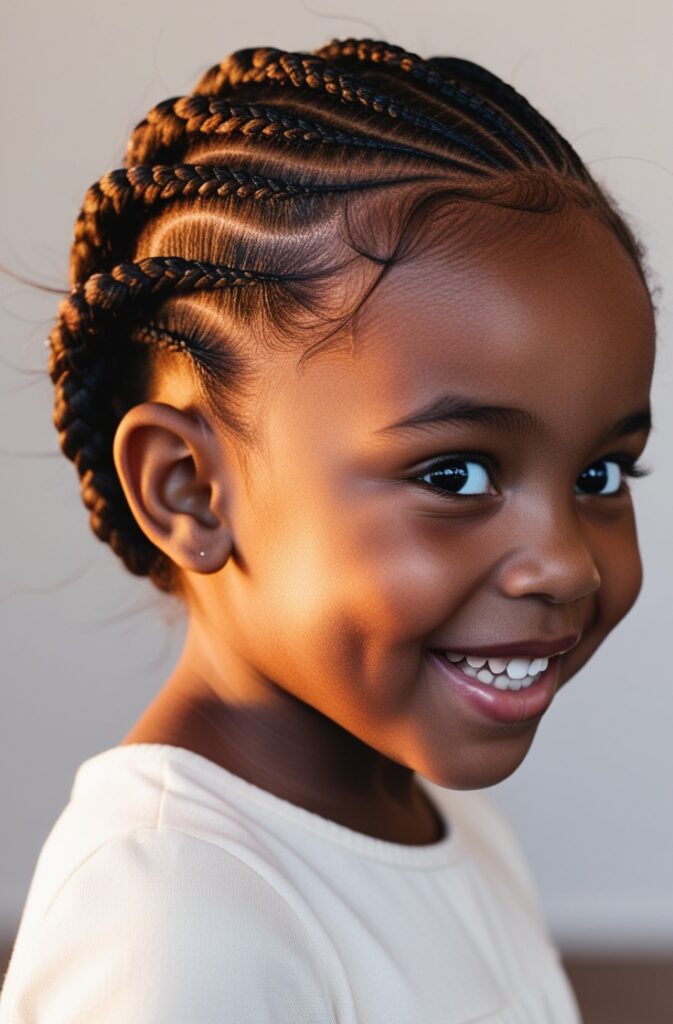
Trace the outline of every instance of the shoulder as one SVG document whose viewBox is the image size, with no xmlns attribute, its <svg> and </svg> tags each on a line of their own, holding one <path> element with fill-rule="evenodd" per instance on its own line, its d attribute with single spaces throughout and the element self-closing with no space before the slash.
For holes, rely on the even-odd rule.
<svg viewBox="0 0 673 1024">
<path fill-rule="evenodd" d="M 28 1019 L 67 1020 L 73 1024 L 91 1020 L 145 1024 L 194 1021 L 253 1020 L 262 1024 L 295 1020 L 298 1007 L 302 1007 L 302 1021 L 332 1022 L 329 970 L 323 951 L 292 903 L 291 894 L 281 892 L 263 870 L 213 842 L 174 828 L 141 826 L 107 841 L 90 854 L 63 882 L 30 937 L 29 948 L 15 950 L 0 1004 L 0 1022 L 10 1024 Z M 13 1008 L 20 1004 L 22 1016 L 12 1016 Z"/>
</svg>

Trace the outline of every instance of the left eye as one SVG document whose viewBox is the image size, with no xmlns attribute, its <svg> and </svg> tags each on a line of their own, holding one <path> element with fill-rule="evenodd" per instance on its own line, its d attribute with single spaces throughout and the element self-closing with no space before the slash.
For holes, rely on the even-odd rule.
<svg viewBox="0 0 673 1024">
<path fill-rule="evenodd" d="M 493 493 L 493 485 L 486 469 L 478 462 L 472 462 L 466 459 L 453 459 L 449 462 L 444 462 L 432 467 L 417 479 L 424 480 L 430 477 L 429 485 L 437 490 L 442 490 L 451 495 L 487 495 Z"/>
<path fill-rule="evenodd" d="M 614 460 L 602 459 L 588 467 L 578 478 L 578 485 L 581 484 L 584 490 L 576 488 L 577 493 L 585 493 L 605 495 L 618 493 L 622 488 L 622 466 Z"/>
</svg>

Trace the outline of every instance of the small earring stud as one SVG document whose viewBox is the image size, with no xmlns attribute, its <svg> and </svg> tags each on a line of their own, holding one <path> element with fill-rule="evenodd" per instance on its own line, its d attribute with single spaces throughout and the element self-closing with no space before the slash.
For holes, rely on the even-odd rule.
<svg viewBox="0 0 673 1024">
<path fill-rule="evenodd" d="M 205 557 L 205 550 L 204 552 L 203 550 L 199 552 L 199 555 L 203 557 L 204 555 Z"/>
</svg>

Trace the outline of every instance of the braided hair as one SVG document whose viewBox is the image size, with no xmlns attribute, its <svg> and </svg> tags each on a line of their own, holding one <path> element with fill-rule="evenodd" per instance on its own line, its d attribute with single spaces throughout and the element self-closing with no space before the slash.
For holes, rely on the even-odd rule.
<svg viewBox="0 0 673 1024">
<path fill-rule="evenodd" d="M 163 100 L 133 129 L 122 168 L 110 171 L 88 189 L 75 226 L 70 263 L 70 294 L 62 301 L 50 338 L 49 374 L 56 390 L 53 418 L 64 454 L 75 463 L 91 527 L 135 575 L 147 575 L 161 591 L 180 593 L 177 567 L 140 529 L 126 501 L 112 458 L 114 431 L 127 409 L 146 399 L 153 371 L 160 359 L 186 359 L 201 394 L 216 417 L 241 445 L 254 445 L 256 435 L 243 398 L 253 394 L 266 347 L 302 342 L 301 362 L 323 348 L 354 315 L 374 288 L 370 287 L 344 318 L 334 317 L 328 299 L 328 280 L 360 256 L 379 268 L 374 287 L 440 205 L 459 209 L 473 201 L 538 213 L 556 212 L 569 202 L 589 209 L 614 231 L 647 286 L 643 249 L 612 198 L 594 181 L 569 142 L 512 87 L 476 63 L 455 57 L 423 59 L 385 41 L 339 38 L 312 52 L 286 52 L 270 47 L 240 49 L 204 73 L 191 95 Z M 338 326 L 308 348 L 302 339 L 320 322 Z M 389 234 L 388 245 L 372 239 L 382 221 Z M 352 213 L 360 231 L 368 245 L 352 237 Z"/>
</svg>

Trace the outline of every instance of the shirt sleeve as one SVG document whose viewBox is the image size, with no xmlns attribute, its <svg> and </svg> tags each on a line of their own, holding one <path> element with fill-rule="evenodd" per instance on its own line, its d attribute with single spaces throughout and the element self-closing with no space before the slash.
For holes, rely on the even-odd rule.
<svg viewBox="0 0 673 1024">
<path fill-rule="evenodd" d="M 86 859 L 61 886 L 17 965 L 0 1014 L 2 1024 L 171 1024 L 223 1024 L 230 1021 L 257 1024 L 335 1024 L 329 981 L 316 944 L 294 909 L 269 881 L 242 859 L 212 843 L 176 829 L 142 827 L 106 843 Z"/>
</svg>

